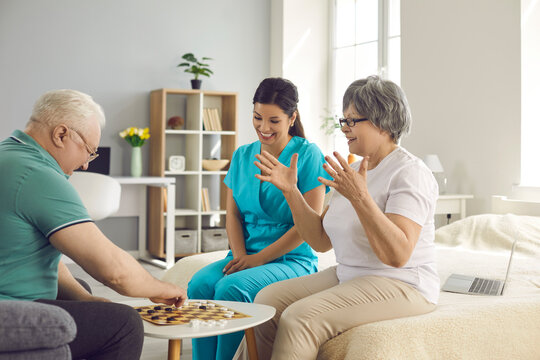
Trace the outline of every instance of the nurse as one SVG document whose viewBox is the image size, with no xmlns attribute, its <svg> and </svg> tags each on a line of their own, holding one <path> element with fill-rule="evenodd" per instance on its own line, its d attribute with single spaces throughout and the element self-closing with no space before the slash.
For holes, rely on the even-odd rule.
<svg viewBox="0 0 540 360">
<path fill-rule="evenodd" d="M 298 166 L 297 185 L 306 201 L 313 210 L 320 214 L 322 210 L 325 192 L 329 189 L 316 180 L 320 177 L 330 178 L 322 169 L 324 158 L 319 148 L 306 140 L 297 107 L 298 97 L 296 86 L 288 80 L 280 78 L 267 78 L 260 83 L 253 98 L 253 125 L 259 140 L 238 148 L 233 155 L 230 167 L 224 182 L 228 186 L 226 228 L 231 250 L 224 259 L 206 266 L 194 275 L 188 286 L 188 298 L 252 302 L 259 291 L 266 286 L 275 282 L 311 274 L 317 271 L 317 258 L 311 247 L 298 235 L 290 209 L 281 191 L 273 185 L 254 178 L 261 172 L 255 164 L 255 156 L 265 150 L 288 166 L 293 153 L 301 154 Z M 231 334 L 193 340 L 193 359 L 232 359 L 243 336 L 243 331 Z"/>
</svg>

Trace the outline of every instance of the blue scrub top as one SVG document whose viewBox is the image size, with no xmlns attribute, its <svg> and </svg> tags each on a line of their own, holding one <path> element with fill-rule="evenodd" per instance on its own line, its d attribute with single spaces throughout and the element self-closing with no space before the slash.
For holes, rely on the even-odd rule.
<svg viewBox="0 0 540 360">
<path fill-rule="evenodd" d="M 269 182 L 262 182 L 256 178 L 254 174 L 260 174 L 260 169 L 253 163 L 257 160 L 254 155 L 262 153 L 260 140 L 256 142 L 242 146 L 234 152 L 229 171 L 223 181 L 232 191 L 238 209 L 243 218 L 242 222 L 247 254 L 257 253 L 284 235 L 294 224 L 291 211 L 281 191 Z M 297 175 L 298 179 L 297 186 L 302 194 L 322 185 L 318 180 L 319 176 L 331 179 L 327 173 L 323 170 L 324 156 L 317 146 L 300 137 L 295 136 L 289 141 L 277 160 L 286 166 L 290 166 L 291 156 L 295 153 L 299 154 Z M 282 257 L 291 260 L 296 260 L 310 266 L 317 267 L 317 258 L 311 247 L 305 242 Z M 326 193 L 330 189 L 326 187 Z"/>
</svg>

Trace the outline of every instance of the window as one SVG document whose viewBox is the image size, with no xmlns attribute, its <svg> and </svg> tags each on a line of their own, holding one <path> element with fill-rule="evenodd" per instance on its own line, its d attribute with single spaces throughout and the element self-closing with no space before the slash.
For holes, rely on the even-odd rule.
<svg viewBox="0 0 540 360">
<path fill-rule="evenodd" d="M 331 55 L 331 86 L 329 100 L 331 114 L 337 116 L 342 115 L 342 97 L 348 85 L 354 80 L 376 74 L 400 84 L 400 0 L 334 0 L 333 25 L 333 41 Z M 340 131 L 336 131 L 336 138 L 335 149 L 343 154 L 348 154 L 348 149 Z"/>
</svg>

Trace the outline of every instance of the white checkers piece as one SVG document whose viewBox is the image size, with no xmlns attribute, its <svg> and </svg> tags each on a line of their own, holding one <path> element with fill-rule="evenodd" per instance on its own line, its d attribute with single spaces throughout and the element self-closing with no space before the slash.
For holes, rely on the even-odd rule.
<svg viewBox="0 0 540 360">
<path fill-rule="evenodd" d="M 199 326 L 201 322 L 200 320 L 196 319 L 192 319 L 190 322 L 190 326 L 193 327 L 199 327 Z"/>
</svg>

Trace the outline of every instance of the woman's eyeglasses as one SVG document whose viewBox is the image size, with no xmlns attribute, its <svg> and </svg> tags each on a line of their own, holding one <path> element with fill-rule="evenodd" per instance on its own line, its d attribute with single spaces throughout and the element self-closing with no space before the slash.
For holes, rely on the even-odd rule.
<svg viewBox="0 0 540 360">
<path fill-rule="evenodd" d="M 338 119 L 340 127 L 342 127 L 346 124 L 350 127 L 352 127 L 356 125 L 356 123 L 366 121 L 369 119 L 367 118 L 350 118 L 352 119 L 346 118 L 340 118 Z"/>
</svg>

